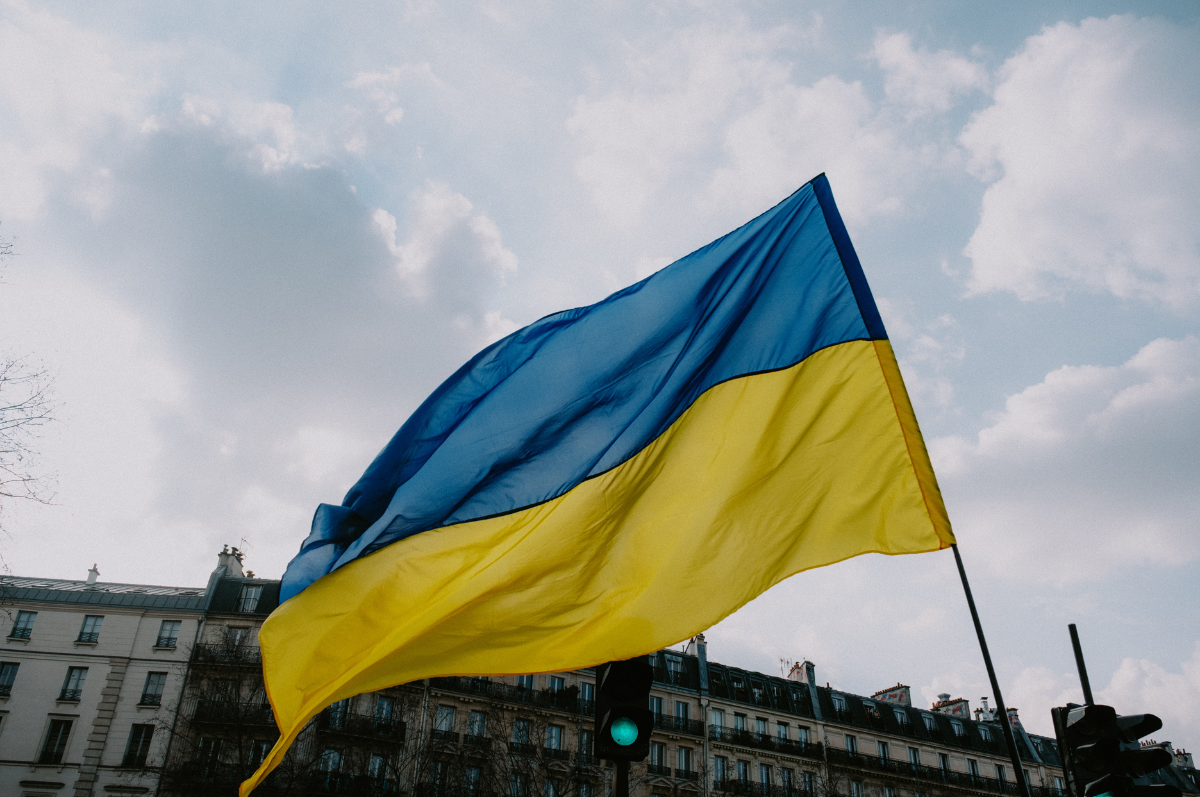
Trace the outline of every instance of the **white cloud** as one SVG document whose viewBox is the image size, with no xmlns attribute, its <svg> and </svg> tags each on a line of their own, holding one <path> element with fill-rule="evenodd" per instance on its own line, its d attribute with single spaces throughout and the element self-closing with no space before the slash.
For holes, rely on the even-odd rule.
<svg viewBox="0 0 1200 797">
<path fill-rule="evenodd" d="M 917 50 L 913 48 L 911 36 L 906 33 L 885 34 L 881 32 L 875 38 L 872 55 L 884 73 L 886 94 L 889 100 L 908 107 L 910 116 L 948 111 L 957 96 L 976 90 L 986 89 L 988 82 L 987 73 L 981 65 L 949 50 L 942 50 L 931 53 L 924 48 Z"/>
<path fill-rule="evenodd" d="M 1053 25 L 1032 38 L 1000 70 L 993 104 L 974 117 L 960 136 L 979 176 L 995 180 L 984 194 L 979 224 L 965 250 L 973 262 L 968 286 L 972 294 L 1003 289 L 1027 300 L 1061 297 L 1075 289 L 1110 292 L 1117 297 L 1149 300 L 1176 308 L 1193 307 L 1200 297 L 1200 194 L 1195 190 L 1200 174 L 1200 50 L 1195 45 L 1195 30 L 1180 28 L 1162 20 L 1116 17 Z"/>
<path fill-rule="evenodd" d="M 84 29 L 19 0 L 0 2 L 0 217 L 7 220 L 28 219 L 37 214 L 57 179 L 81 166 L 90 144 L 139 118 L 143 104 L 155 86 L 153 80 L 135 73 L 150 60 L 136 48 L 123 50 L 102 34 Z M 96 204 L 94 185 L 85 204 Z M 95 183 L 104 180 L 94 169 L 89 173 Z"/>
<path fill-rule="evenodd" d="M 918 412 L 927 407 L 945 411 L 952 406 L 955 395 L 954 384 L 949 373 L 964 360 L 966 351 L 956 320 L 947 313 L 934 319 L 919 321 L 913 317 L 912 303 L 908 301 L 896 301 L 879 296 L 877 304 L 896 353 L 906 386 Z"/>
<path fill-rule="evenodd" d="M 960 437 L 933 439 L 929 445 L 952 516 L 962 536 L 975 538 L 986 550 L 990 566 L 1017 579 L 1062 583 L 1137 564 L 1177 567 L 1200 558 L 1200 542 L 1193 531 L 1200 522 L 1200 502 L 1193 488 L 1200 477 L 1200 339 L 1189 337 L 1181 340 L 1155 339 L 1122 366 L 1065 366 L 1048 374 L 1044 381 L 1007 398 L 1004 410 L 973 441 Z"/>
<path fill-rule="evenodd" d="M 478 288 L 483 284 L 501 285 L 517 272 L 518 260 L 516 255 L 504 247 L 499 228 L 486 214 L 475 212 L 472 202 L 443 183 L 430 181 L 415 199 L 411 235 L 406 243 L 397 243 L 397 219 L 385 210 L 377 208 L 372 218 L 395 261 L 395 269 L 416 298 L 442 301 L 478 296 Z"/>
</svg>

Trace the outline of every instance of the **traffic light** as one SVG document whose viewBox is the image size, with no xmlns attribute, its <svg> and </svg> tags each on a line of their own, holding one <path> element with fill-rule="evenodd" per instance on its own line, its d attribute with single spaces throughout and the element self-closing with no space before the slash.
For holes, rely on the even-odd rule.
<svg viewBox="0 0 1200 797">
<path fill-rule="evenodd" d="M 1161 720 L 1152 714 L 1120 716 L 1109 705 L 1069 705 L 1051 710 L 1064 771 L 1071 797 L 1181 797 L 1180 789 L 1167 785 L 1150 785 L 1144 776 L 1170 764 L 1173 759 L 1169 752 L 1159 747 L 1142 748 L 1136 740 L 1163 727 Z"/>
<path fill-rule="evenodd" d="M 633 659 L 606 663 L 596 668 L 595 722 L 596 726 L 595 755 L 614 761 L 639 761 L 647 758 L 654 717 L 648 706 L 653 671 L 646 656 Z"/>
</svg>

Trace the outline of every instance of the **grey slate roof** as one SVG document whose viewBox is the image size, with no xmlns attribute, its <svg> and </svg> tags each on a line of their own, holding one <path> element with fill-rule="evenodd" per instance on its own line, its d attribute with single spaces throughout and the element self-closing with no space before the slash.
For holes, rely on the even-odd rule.
<svg viewBox="0 0 1200 797">
<path fill-rule="evenodd" d="M 0 577 L 0 602 L 32 602 L 161 609 L 182 612 L 201 612 L 204 606 L 205 588 L 158 586 L 99 582 L 89 585 L 85 581 L 18 577 Z"/>
</svg>

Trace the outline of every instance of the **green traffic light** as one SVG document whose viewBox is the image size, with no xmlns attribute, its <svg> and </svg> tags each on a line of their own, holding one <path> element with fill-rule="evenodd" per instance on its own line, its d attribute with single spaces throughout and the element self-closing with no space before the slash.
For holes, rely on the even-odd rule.
<svg viewBox="0 0 1200 797">
<path fill-rule="evenodd" d="M 637 740 L 638 734 L 638 728 L 635 722 L 627 717 L 622 717 L 613 722 L 610 732 L 613 739 L 618 745 L 625 746 L 631 745 Z"/>
</svg>

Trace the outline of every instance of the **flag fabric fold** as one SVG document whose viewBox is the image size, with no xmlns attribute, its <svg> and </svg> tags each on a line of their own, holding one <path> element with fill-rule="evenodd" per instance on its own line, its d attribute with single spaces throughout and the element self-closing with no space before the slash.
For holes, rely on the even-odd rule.
<svg viewBox="0 0 1200 797">
<path fill-rule="evenodd" d="M 260 632 L 267 689 L 282 736 L 259 770 L 241 786 L 244 796 L 275 767 L 306 722 L 335 700 L 413 680 L 446 675 L 494 675 L 570 670 L 647 653 L 698 634 L 789 575 L 865 553 L 905 554 L 944 549 L 955 540 L 893 351 L 823 174 L 761 217 L 596 305 L 550 315 L 486 348 L 441 385 L 404 424 L 339 506 L 323 505 L 283 580 L 282 603 Z"/>
</svg>

